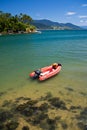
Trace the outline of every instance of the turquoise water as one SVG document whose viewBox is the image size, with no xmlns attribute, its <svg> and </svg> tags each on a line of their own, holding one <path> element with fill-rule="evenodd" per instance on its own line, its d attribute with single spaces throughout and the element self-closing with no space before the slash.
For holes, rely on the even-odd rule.
<svg viewBox="0 0 87 130">
<path fill-rule="evenodd" d="M 37 125 L 33 125 L 31 121 L 38 121 L 38 113 L 32 116 L 28 117 L 20 112 L 16 111 L 17 108 L 24 109 L 21 107 L 17 107 L 23 104 L 25 112 L 26 113 L 28 109 L 27 105 L 32 106 L 25 103 L 27 98 L 27 102 L 30 101 L 30 105 L 34 101 L 39 101 L 34 106 L 29 108 L 34 108 L 38 111 L 37 107 L 40 108 L 44 108 L 44 106 L 48 101 L 50 108 L 47 109 L 45 114 L 48 115 L 49 119 L 57 119 L 56 121 L 58 128 L 55 124 L 55 129 L 64 130 L 67 126 L 67 130 L 77 130 L 86 129 L 86 121 L 87 117 L 85 113 L 87 108 L 87 31 L 83 30 L 79 31 L 55 31 L 50 30 L 48 31 L 44 31 L 40 34 L 26 34 L 6 35 L 0 36 L 0 114 L 2 118 L 5 111 L 5 118 L 9 118 L 5 120 L 1 119 L 1 125 L 9 126 L 11 119 L 13 122 L 17 120 L 19 123 L 17 130 L 21 130 L 23 126 L 27 126 L 28 125 L 31 130 L 41 130 L 41 126 L 45 130 L 45 126 L 49 126 L 43 121 Z M 54 62 L 58 62 L 62 64 L 62 69 L 60 73 L 54 77 L 47 80 L 43 82 L 40 82 L 36 80 L 31 80 L 29 76 L 28 76 L 32 71 L 45 66 L 53 63 Z M 53 106 L 50 106 L 49 100 L 51 95 L 57 97 L 58 101 L 57 101 L 60 106 L 64 105 L 65 107 L 54 108 Z M 9 110 L 13 116 L 10 119 L 10 112 L 6 114 L 5 110 Z M 44 114 L 45 111 L 42 110 L 40 113 Z M 30 100 L 30 98 L 34 99 L 36 100 Z M 30 122 L 27 121 L 31 118 Z M 1 126 L 3 129 L 5 128 Z M 32 113 L 31 109 L 30 110 Z"/>
<path fill-rule="evenodd" d="M 29 73 L 34 70 L 38 68 L 44 67 L 44 66 L 52 64 L 54 62 L 58 62 L 62 64 L 62 69 L 59 75 L 46 82 L 48 83 L 50 82 L 55 84 L 54 86 L 58 83 L 60 82 L 61 87 L 72 86 L 78 88 L 85 90 L 83 91 L 87 90 L 87 32 L 86 30 L 76 31 L 65 31 L 47 30 L 49 31 L 44 31 L 43 30 L 41 34 L 21 34 L 0 36 L 0 91 L 6 91 L 6 90 L 20 87 L 23 85 L 29 85 L 30 88 L 32 85 L 39 86 L 40 88 L 41 84 L 40 83 L 31 81 L 31 80 L 28 76 Z M 43 84 L 46 85 L 46 84 L 47 83 Z"/>
</svg>

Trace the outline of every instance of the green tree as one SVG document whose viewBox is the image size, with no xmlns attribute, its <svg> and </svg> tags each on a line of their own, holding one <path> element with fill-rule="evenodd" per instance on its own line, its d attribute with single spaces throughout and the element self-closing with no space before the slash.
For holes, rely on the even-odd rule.
<svg viewBox="0 0 87 130">
<path fill-rule="evenodd" d="M 28 28 L 29 28 L 30 31 L 34 31 L 35 29 L 35 27 L 31 25 L 30 24 L 31 20 L 32 22 L 32 18 L 29 16 L 25 14 L 20 13 L 20 15 L 17 15 L 13 16 L 9 13 L 3 13 L 1 10 L 0 12 L 0 32 L 2 33 L 3 32 L 7 33 L 11 32 L 18 33 L 20 31 L 25 31 L 27 27 Z"/>
</svg>

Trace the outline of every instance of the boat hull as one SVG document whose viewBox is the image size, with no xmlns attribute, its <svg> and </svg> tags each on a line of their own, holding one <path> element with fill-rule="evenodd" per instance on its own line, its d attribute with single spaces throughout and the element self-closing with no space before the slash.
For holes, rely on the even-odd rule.
<svg viewBox="0 0 87 130">
<path fill-rule="evenodd" d="M 47 66 L 42 68 L 32 72 L 31 74 L 30 72 L 30 77 L 34 79 L 38 78 L 39 81 L 43 81 L 52 77 L 59 73 L 61 69 L 61 64 L 58 64 L 57 68 L 55 69 L 51 66 L 53 65 Z"/>
<path fill-rule="evenodd" d="M 45 80 L 54 76 L 60 72 L 61 68 L 61 66 L 58 66 L 57 69 L 54 70 L 54 68 L 53 70 L 51 65 L 49 68 L 52 68 L 46 71 L 42 71 L 44 72 L 41 74 L 40 73 L 39 80 L 41 81 Z M 46 74 L 46 72 L 47 72 L 47 73 Z"/>
</svg>

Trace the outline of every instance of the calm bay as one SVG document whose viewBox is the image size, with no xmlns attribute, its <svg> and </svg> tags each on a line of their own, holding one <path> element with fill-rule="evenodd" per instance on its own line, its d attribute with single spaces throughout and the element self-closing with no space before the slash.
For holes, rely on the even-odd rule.
<svg viewBox="0 0 87 130">
<path fill-rule="evenodd" d="M 1 35 L 0 38 L 0 97 L 0 104 L 3 104 L 4 101 L 8 99 L 8 100 L 12 100 L 12 101 L 19 97 L 29 97 L 35 99 L 45 95 L 45 94 L 50 93 L 61 98 L 62 100 L 67 101 L 72 100 L 72 105 L 86 107 L 87 101 L 87 48 L 87 30 L 76 30 L 68 31 L 50 30 L 44 31 L 44 30 L 39 34 L 40 33 L 30 34 L 23 34 Z M 32 71 L 37 69 L 51 64 L 55 62 L 57 62 L 62 64 L 62 69 L 60 73 L 54 77 L 47 80 L 43 82 L 39 82 L 38 80 L 34 80 L 30 79 L 29 75 Z M 69 107 L 69 105 L 67 102 L 67 107 Z M 72 129 L 76 126 L 73 126 L 71 130 L 74 130 Z M 70 121 L 70 118 L 66 119 Z"/>
</svg>

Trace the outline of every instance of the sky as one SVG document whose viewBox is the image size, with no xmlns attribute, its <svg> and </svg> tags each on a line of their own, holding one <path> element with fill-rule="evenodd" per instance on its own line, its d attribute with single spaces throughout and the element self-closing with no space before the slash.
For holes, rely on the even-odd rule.
<svg viewBox="0 0 87 130">
<path fill-rule="evenodd" d="M 43 19 L 47 19 L 55 22 L 64 23 L 70 23 L 80 26 L 87 26 L 87 0 L 0 0 L 0 11 L 3 11 L 5 13 L 11 13 L 13 15 L 19 14 L 18 15 L 21 13 L 26 14 L 30 16 L 31 16 L 32 19 L 38 20 Z"/>
</svg>

